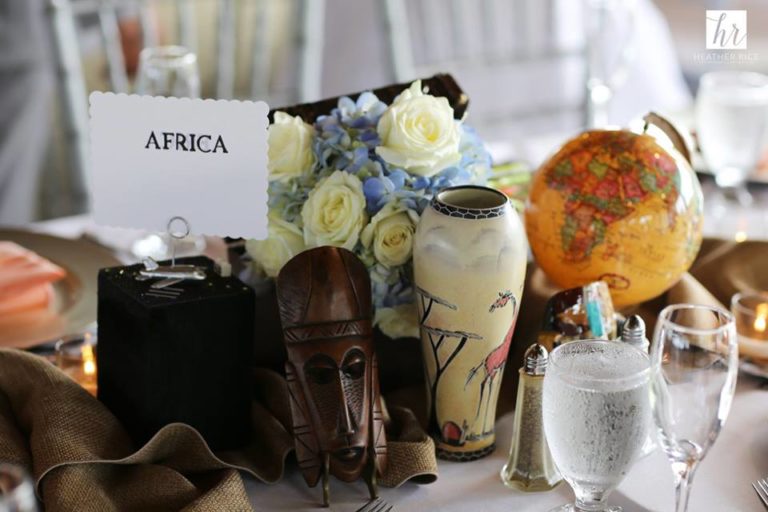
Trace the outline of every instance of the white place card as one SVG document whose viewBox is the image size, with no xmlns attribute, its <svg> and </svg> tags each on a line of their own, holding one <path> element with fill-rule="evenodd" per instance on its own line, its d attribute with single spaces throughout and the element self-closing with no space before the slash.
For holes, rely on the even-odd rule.
<svg viewBox="0 0 768 512">
<path fill-rule="evenodd" d="M 191 233 L 263 239 L 267 234 L 267 145 L 268 105 L 262 102 L 209 100 L 155 97 L 95 92 L 90 95 L 90 128 L 92 151 L 93 210 L 96 222 L 103 225 L 151 230 L 165 232 L 170 218 L 181 217 L 188 222 Z"/>
</svg>

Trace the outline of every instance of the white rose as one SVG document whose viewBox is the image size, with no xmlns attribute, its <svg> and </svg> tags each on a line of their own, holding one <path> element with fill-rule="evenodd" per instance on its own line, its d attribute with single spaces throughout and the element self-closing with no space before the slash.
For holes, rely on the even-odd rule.
<svg viewBox="0 0 768 512">
<path fill-rule="evenodd" d="M 413 245 L 413 238 L 418 220 L 416 213 L 403 207 L 397 207 L 392 203 L 388 203 L 372 218 L 370 223 L 362 230 L 361 241 L 366 248 L 373 248 L 374 257 L 386 267 L 390 267 L 404 264 L 411 258 Z"/>
<path fill-rule="evenodd" d="M 419 337 L 418 313 L 415 304 L 405 304 L 389 308 L 377 308 L 374 317 L 374 324 L 387 336 L 394 339 L 405 337 Z"/>
<path fill-rule="evenodd" d="M 266 240 L 247 240 L 245 248 L 248 253 L 264 270 L 269 277 L 275 277 L 286 262 L 305 249 L 302 231 L 296 226 L 274 215 L 269 215 L 268 236 Z"/>
<path fill-rule="evenodd" d="M 312 126 L 303 122 L 299 116 L 294 117 L 282 112 L 276 112 L 274 116 L 274 123 L 268 128 L 268 167 L 270 180 L 285 181 L 309 172 L 315 160 L 312 150 L 312 142 L 315 132 Z"/>
<path fill-rule="evenodd" d="M 333 174 L 319 182 L 316 187 L 312 190 L 302 208 L 301 214 L 304 226 L 304 240 L 307 247 L 314 247 L 326 245 L 342 247 L 349 250 L 353 250 L 359 238 L 360 233 L 368 219 L 365 209 L 366 203 L 361 181 L 353 175 L 342 171 L 335 171 Z"/>
<path fill-rule="evenodd" d="M 447 99 L 423 94 L 420 81 L 416 81 L 406 90 L 400 94 L 383 114 L 377 126 L 377 130 L 382 142 L 376 149 L 377 154 L 390 164 L 406 169 L 409 173 L 429 177 L 460 161 L 459 145 L 461 136 L 459 125 L 454 119 L 454 113 Z"/>
</svg>

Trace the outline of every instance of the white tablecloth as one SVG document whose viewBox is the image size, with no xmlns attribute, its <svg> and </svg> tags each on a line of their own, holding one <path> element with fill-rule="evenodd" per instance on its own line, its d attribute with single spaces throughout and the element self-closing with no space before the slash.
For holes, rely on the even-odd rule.
<svg viewBox="0 0 768 512">
<path fill-rule="evenodd" d="M 760 389 L 758 381 L 748 376 L 741 376 L 729 418 L 717 441 L 695 474 L 689 505 L 689 512 L 756 512 L 764 510 L 750 482 L 768 475 L 768 389 Z M 512 432 L 513 414 L 507 414 L 497 424 L 497 451 L 487 458 L 469 463 L 440 462 L 438 482 L 423 486 L 407 483 L 397 489 L 381 489 L 381 495 L 399 512 L 422 511 L 459 512 L 475 511 L 490 512 L 542 512 L 574 499 L 569 487 L 565 482 L 551 492 L 528 494 L 507 489 L 500 483 L 499 472 L 506 459 Z M 674 511 L 674 488 L 672 471 L 664 454 L 658 448 L 654 453 L 638 461 L 617 490 L 612 493 L 609 503 L 623 506 L 626 512 L 649 511 L 660 512 Z M 295 467 L 290 467 L 287 478 L 275 485 L 267 485 L 248 479 L 246 484 L 251 501 L 256 510 L 315 510 L 321 499 L 321 488 L 308 489 Z M 347 484 L 331 478 L 331 510 L 344 512 L 357 510 L 367 498 L 365 483 Z"/>
<path fill-rule="evenodd" d="M 760 389 L 760 382 L 748 376 L 741 375 L 729 419 L 715 444 L 695 475 L 689 507 L 689 512 L 756 512 L 764 510 L 751 486 L 751 482 L 768 475 L 768 389 Z M 513 414 L 507 414 L 497 424 L 497 451 L 489 457 L 472 463 L 439 463 L 439 480 L 430 485 L 405 484 L 398 489 L 382 489 L 381 494 L 398 512 L 419 511 L 459 512 L 480 510 L 484 512 L 542 512 L 571 500 L 573 495 L 565 482 L 549 493 L 527 494 L 509 490 L 500 483 L 499 472 L 506 459 L 512 432 Z M 664 512 L 674 510 L 674 489 L 672 471 L 663 453 L 658 450 L 638 462 L 611 497 L 611 503 L 624 506 L 625 512 L 644 511 Z M 255 510 L 315 510 L 321 499 L 321 488 L 308 489 L 295 467 L 289 467 L 286 478 L 277 485 L 268 485 L 246 478 L 246 485 Z M 367 497 L 364 483 L 347 484 L 331 479 L 332 511 L 356 511 Z M 37 224 L 37 231 L 77 238 L 93 223 L 85 216 Z"/>
</svg>

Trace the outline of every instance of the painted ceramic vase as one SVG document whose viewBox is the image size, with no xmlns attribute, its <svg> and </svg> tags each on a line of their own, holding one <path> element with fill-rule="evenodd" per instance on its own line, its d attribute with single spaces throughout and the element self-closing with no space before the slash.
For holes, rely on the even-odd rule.
<svg viewBox="0 0 768 512">
<path fill-rule="evenodd" d="M 416 233 L 413 257 L 422 346 L 429 400 L 429 429 L 436 441 L 438 457 L 449 460 L 466 461 L 478 459 L 492 452 L 495 445 L 494 427 L 496 407 L 503 373 L 523 292 L 527 254 L 523 224 L 505 195 L 495 189 L 473 186 L 460 186 L 446 189 L 437 194 L 422 216 Z"/>
</svg>

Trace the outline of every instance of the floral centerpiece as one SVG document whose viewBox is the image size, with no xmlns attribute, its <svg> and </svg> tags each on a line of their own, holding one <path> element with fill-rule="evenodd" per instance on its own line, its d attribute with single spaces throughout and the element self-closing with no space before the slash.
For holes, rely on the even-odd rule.
<svg viewBox="0 0 768 512">
<path fill-rule="evenodd" d="M 267 276 L 274 277 L 288 260 L 305 249 L 325 245 L 339 246 L 354 252 L 368 267 L 371 275 L 375 312 L 374 323 L 389 337 L 418 336 L 411 260 L 413 239 L 419 216 L 436 192 L 443 188 L 461 184 L 482 184 L 490 177 L 491 157 L 473 129 L 454 117 L 454 112 L 447 99 L 423 93 L 420 81 L 416 81 L 388 106 L 370 92 L 362 93 L 356 101 L 344 96 L 329 114 L 318 116 L 313 125 L 282 112 L 276 112 L 269 130 L 269 222 L 267 240 L 249 240 L 245 247 L 255 263 Z"/>
</svg>

